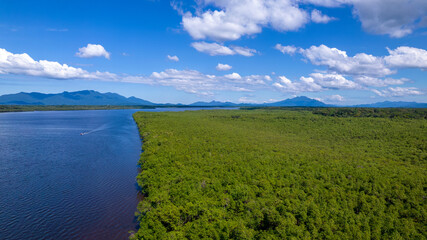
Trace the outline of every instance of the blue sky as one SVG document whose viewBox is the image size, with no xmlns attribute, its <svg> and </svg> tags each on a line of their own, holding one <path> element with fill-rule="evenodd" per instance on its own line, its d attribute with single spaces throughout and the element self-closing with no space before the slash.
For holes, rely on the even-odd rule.
<svg viewBox="0 0 427 240">
<path fill-rule="evenodd" d="M 353 104 L 383 101 L 408 101 L 427 102 L 427 0 L 247 0 L 151 1 L 147 0 L 129 1 L 37 1 L 5 0 L 0 2 L 0 94 L 34 91 L 48 93 L 89 89 L 105 92 L 114 92 L 127 96 L 134 96 L 154 102 L 190 103 L 196 101 L 270 102 L 302 95 L 335 104 Z"/>
</svg>

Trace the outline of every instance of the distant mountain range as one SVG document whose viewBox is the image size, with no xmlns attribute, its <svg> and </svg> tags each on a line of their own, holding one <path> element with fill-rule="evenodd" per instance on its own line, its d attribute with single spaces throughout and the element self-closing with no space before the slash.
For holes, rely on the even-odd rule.
<svg viewBox="0 0 427 240">
<path fill-rule="evenodd" d="M 128 98 L 115 93 L 102 93 L 91 90 L 84 90 L 83 91 L 56 93 L 58 94 L 46 94 L 34 92 L 30 93 L 25 93 L 9 94 L 0 96 L 0 104 L 3 105 L 133 105 L 156 106 L 185 106 L 182 104 L 158 104 L 145 100 L 134 97 L 130 97 Z M 230 102 L 220 102 L 216 101 L 206 102 L 197 102 L 187 105 L 187 106 L 200 107 L 238 107 L 242 106 L 265 107 L 334 107 L 334 105 L 329 105 L 317 100 L 303 96 L 293 98 L 271 103 L 257 104 L 242 103 L 238 104 Z M 348 106 L 349 107 L 362 107 L 385 108 L 391 108 L 395 107 L 404 108 L 427 108 L 427 103 L 405 102 L 391 102 L 387 101 L 377 103 L 360 105 Z"/>
<path fill-rule="evenodd" d="M 34 92 L 30 93 L 25 93 L 23 92 L 15 94 L 9 94 L 0 96 L 0 104 L 21 105 L 151 105 L 155 105 L 154 103 L 134 97 L 127 98 L 118 94 L 114 93 L 101 93 L 96 91 L 90 90 L 83 90 L 85 91 L 70 92 L 66 92 L 55 94 L 46 94 Z"/>
<path fill-rule="evenodd" d="M 396 102 L 384 101 L 385 102 L 381 102 L 370 104 L 365 104 L 352 106 L 355 107 L 362 107 L 381 108 L 427 108 L 427 103 L 407 102 L 400 101 Z"/>
</svg>

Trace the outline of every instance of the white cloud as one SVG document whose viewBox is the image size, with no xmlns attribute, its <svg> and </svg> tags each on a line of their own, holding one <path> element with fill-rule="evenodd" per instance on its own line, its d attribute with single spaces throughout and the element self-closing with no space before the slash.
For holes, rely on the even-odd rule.
<svg viewBox="0 0 427 240">
<path fill-rule="evenodd" d="M 321 13 L 322 12 L 314 8 L 311 13 L 311 20 L 316 23 L 327 23 L 331 21 L 335 20 L 335 18 L 331 17 L 328 16 Z"/>
<path fill-rule="evenodd" d="M 321 86 L 325 88 L 334 89 L 358 89 L 361 87 L 358 84 L 345 78 L 344 76 L 337 74 L 327 74 L 317 73 L 313 73 L 309 75 L 314 81 L 316 83 Z"/>
<path fill-rule="evenodd" d="M 416 29 L 423 26 L 422 21 L 427 15 L 427 1 L 423 0 L 302 0 L 303 2 L 326 7 L 336 7 L 344 5 L 348 5 L 353 7 L 353 14 L 359 18 L 362 24 L 363 29 L 374 34 L 383 34 L 398 38 L 412 33 Z"/>
<path fill-rule="evenodd" d="M 358 84 L 345 78 L 344 76 L 337 74 L 331 74 L 313 73 L 308 77 L 301 77 L 299 81 L 292 81 L 284 76 L 279 76 L 279 81 L 272 84 L 279 90 L 285 92 L 291 92 L 295 93 L 304 92 L 315 92 L 329 90 L 357 89 L 362 89 L 362 87 Z"/>
<path fill-rule="evenodd" d="M 423 17 L 427 16 L 427 1 L 423 0 L 372 0 L 368 1 L 364 0 L 351 0 L 354 7 L 354 14 L 358 16 L 362 24 L 362 26 L 367 32 L 378 34 L 386 34 L 390 36 L 399 38 L 412 33 L 417 27 L 417 22 Z"/>
<path fill-rule="evenodd" d="M 316 46 L 312 46 L 308 49 L 296 48 L 292 46 L 283 46 L 277 43 L 276 48 L 285 54 L 297 52 L 301 54 L 310 62 L 315 65 L 327 67 L 326 74 L 318 73 L 313 73 L 307 78 L 303 77 L 300 79 L 310 80 L 325 89 L 365 89 L 368 87 L 384 87 L 392 85 L 402 85 L 411 80 L 404 78 L 391 78 L 387 76 L 397 73 L 397 69 L 402 68 L 419 68 L 423 70 L 427 70 L 427 50 L 409 47 L 399 47 L 393 50 L 388 49 L 389 55 L 385 56 L 375 56 L 364 53 L 358 53 L 353 56 L 348 56 L 346 52 L 335 48 L 331 48 L 324 45 Z M 313 88 L 307 87 L 307 84 L 297 83 L 288 84 L 286 89 L 290 89 L 294 91 L 297 86 L 304 90 L 308 88 L 311 92 Z M 348 76 L 352 80 L 347 80 Z M 392 88 L 396 90 L 402 88 Z M 389 92 L 394 90 L 388 90 Z"/>
<path fill-rule="evenodd" d="M 260 88 L 267 88 L 265 81 L 269 81 L 269 76 L 255 75 L 241 76 L 237 73 L 224 76 L 209 75 L 201 73 L 195 70 L 182 70 L 170 69 L 160 72 L 153 72 L 150 76 L 126 75 L 120 75 L 107 72 L 89 72 L 80 68 L 77 68 L 55 62 L 44 60 L 37 61 L 33 59 L 27 54 L 14 54 L 9 52 L 4 49 L 0 49 L 0 74 L 15 74 L 50 78 L 57 79 L 76 79 L 123 82 L 155 85 L 166 86 L 170 86 L 180 90 L 201 95 L 211 95 L 215 91 L 220 91 L 224 90 L 231 91 L 253 91 Z"/>
<path fill-rule="evenodd" d="M 301 49 L 300 51 L 312 64 L 316 65 L 327 66 L 330 71 L 334 71 L 340 74 L 357 75 L 361 75 L 376 76 L 380 77 L 388 75 L 395 73 L 395 72 L 387 67 L 383 59 L 375 56 L 364 53 L 359 53 L 353 56 L 354 57 L 349 57 L 345 51 L 342 51 L 336 48 L 330 48 L 324 45 L 318 46 L 312 46 L 307 49 Z"/>
<path fill-rule="evenodd" d="M 195 42 L 191 44 L 193 48 L 200 52 L 206 53 L 212 56 L 221 55 L 234 55 L 235 53 L 233 50 L 225 46 L 215 43 L 197 42 Z"/>
<path fill-rule="evenodd" d="M 335 95 L 324 96 L 319 98 L 313 98 L 315 99 L 322 102 L 332 103 L 336 103 L 345 101 L 345 98 L 342 96 L 337 94 Z"/>
<path fill-rule="evenodd" d="M 183 70 L 169 69 L 159 72 L 153 72 L 150 76 L 120 75 L 107 72 L 89 72 L 81 68 L 72 67 L 67 65 L 56 62 L 44 60 L 34 60 L 27 53 L 19 54 L 14 54 L 9 52 L 4 49 L 0 49 L 0 74 L 14 74 L 43 77 L 57 79 L 76 79 L 124 82 L 157 85 L 174 87 L 179 90 L 200 95 L 211 95 L 218 91 L 244 91 L 248 92 L 263 89 L 271 89 L 272 87 L 284 92 L 298 93 L 301 92 L 313 92 L 338 89 L 343 90 L 347 89 L 366 90 L 372 91 L 381 96 L 395 96 L 420 95 L 424 93 L 415 88 L 405 87 L 407 88 L 399 87 L 394 88 L 390 87 L 384 90 L 370 89 L 369 86 L 379 87 L 402 84 L 410 80 L 403 78 L 398 79 L 388 78 L 382 79 L 366 75 L 352 75 L 353 81 L 348 79 L 346 75 L 332 71 L 325 73 L 313 73 L 306 77 L 302 77 L 296 81 L 292 81 L 284 76 L 280 76 L 274 81 L 270 75 L 254 75 L 242 76 L 236 72 L 222 76 L 204 74 L 195 70 Z M 413 63 L 405 67 L 419 66 L 419 62 L 415 59 Z M 403 66 L 399 61 L 392 61 L 395 66 Z M 218 66 L 227 68 L 225 63 Z M 322 59 L 322 61 L 330 62 L 328 60 Z M 329 56 L 336 56 L 333 53 Z"/>
<path fill-rule="evenodd" d="M 236 54 L 248 57 L 253 56 L 256 52 L 256 50 L 248 48 L 236 46 L 231 46 L 229 47 L 216 43 L 198 42 L 194 42 L 190 45 L 198 51 L 204 53 L 208 54 L 212 56 L 223 55 L 236 55 Z"/>
<path fill-rule="evenodd" d="M 423 0 L 197 0 L 198 6 L 194 12 L 185 12 L 179 7 L 179 13 L 183 15 L 182 26 L 194 39 L 211 39 L 217 41 L 237 40 L 246 35 L 253 35 L 261 32 L 266 27 L 282 32 L 289 31 L 297 31 L 311 21 L 317 23 L 327 23 L 336 18 L 324 15 L 317 9 L 307 12 L 312 6 L 306 7 L 308 3 L 316 6 L 329 7 L 350 6 L 353 10 L 353 15 L 359 19 L 365 31 L 375 34 L 384 34 L 394 37 L 402 37 L 412 33 L 415 29 L 425 27 L 427 16 L 427 1 Z"/>
<path fill-rule="evenodd" d="M 257 52 L 256 50 L 244 47 L 236 46 L 232 46 L 232 48 L 236 54 L 237 54 L 248 57 L 252 56 Z"/>
<path fill-rule="evenodd" d="M 101 79 L 110 80 L 116 77 L 116 75 L 111 73 L 105 72 L 89 72 L 80 68 L 71 67 L 66 64 L 61 64 L 57 62 L 42 60 L 36 61 L 29 56 L 29 55 L 25 53 L 21 54 L 15 54 L 11 53 L 4 49 L 0 49 L 0 74 L 17 74 L 50 78 L 57 79 Z"/>
<path fill-rule="evenodd" d="M 220 71 L 227 71 L 233 68 L 231 67 L 233 66 L 227 65 L 229 64 L 224 64 L 218 63 L 218 65 L 216 67 L 217 70 Z"/>
<path fill-rule="evenodd" d="M 382 90 L 372 89 L 373 92 L 380 96 L 385 97 L 400 97 L 412 95 L 422 95 L 425 94 L 417 89 L 418 88 L 412 87 L 405 87 L 407 88 L 398 87 L 392 88 L 394 87 L 389 87 L 389 88 Z"/>
<path fill-rule="evenodd" d="M 392 50 L 388 49 L 389 55 L 384 58 L 386 63 L 391 66 L 399 68 L 418 68 L 427 69 L 427 51 L 423 49 L 414 48 L 412 47 L 402 46 Z"/>
<path fill-rule="evenodd" d="M 102 45 L 96 44 L 89 44 L 85 47 L 79 48 L 79 52 L 76 53 L 76 56 L 84 58 L 103 57 L 107 58 L 105 59 L 110 59 L 110 53 L 106 51 L 104 47 Z"/>
<path fill-rule="evenodd" d="M 197 11 L 195 15 L 189 12 L 183 14 L 182 24 L 185 30 L 195 39 L 212 39 L 217 41 L 236 40 L 245 35 L 251 35 L 261 32 L 263 27 L 270 27 L 279 31 L 295 31 L 302 27 L 310 20 L 305 10 L 299 8 L 297 2 L 292 0 L 217 0 L 201 0 L 203 6 L 213 6 L 220 10 L 207 10 L 203 12 Z"/>
<path fill-rule="evenodd" d="M 271 81 L 271 77 L 267 75 L 251 75 L 243 77 L 241 83 L 254 86 L 261 86 L 266 85 L 266 81 Z"/>
<path fill-rule="evenodd" d="M 254 104 L 258 104 L 262 103 L 262 102 L 252 99 L 249 97 L 243 96 L 245 97 L 240 97 L 238 100 L 239 103 L 247 103 Z"/>
<path fill-rule="evenodd" d="M 173 56 L 167 55 L 167 58 L 172 61 L 178 62 L 179 60 L 180 59 L 176 56 Z"/>
<path fill-rule="evenodd" d="M 401 85 L 410 80 L 406 78 L 395 79 L 391 78 L 380 79 L 380 78 L 365 76 L 354 76 L 353 79 L 358 83 L 365 86 L 384 87 L 390 85 Z"/>
<path fill-rule="evenodd" d="M 301 77 L 299 82 L 296 81 L 294 82 L 290 80 L 284 76 L 279 76 L 279 82 L 277 82 L 273 83 L 273 87 L 274 87 L 283 92 L 299 93 L 300 92 L 315 92 L 320 91 L 324 88 L 316 83 L 315 83 L 313 78 L 309 78 Z"/>
<path fill-rule="evenodd" d="M 275 48 L 286 54 L 297 52 L 301 54 L 314 65 L 327 67 L 329 72 L 344 75 L 352 76 L 359 81 L 369 86 L 384 86 L 384 84 L 401 84 L 407 81 L 407 79 L 379 79 L 379 77 L 383 77 L 397 73 L 397 68 L 414 68 L 427 69 L 427 50 L 403 46 L 393 50 L 388 49 L 389 55 L 385 56 L 375 56 L 364 53 L 358 53 L 353 56 L 348 56 L 346 52 L 341 50 L 323 45 L 317 46 L 312 46 L 306 49 L 298 48 L 291 46 L 284 46 L 277 44 Z"/>
<path fill-rule="evenodd" d="M 238 100 L 239 103 L 242 103 L 257 104 L 270 103 L 279 101 L 281 100 L 275 99 L 270 99 L 262 101 L 253 99 L 254 96 L 242 96 L 244 97 L 240 97 Z"/>
<path fill-rule="evenodd" d="M 228 74 L 223 77 L 225 77 L 229 79 L 237 80 L 242 78 L 241 77 L 238 73 L 231 73 L 233 74 Z"/>
<path fill-rule="evenodd" d="M 284 46 L 280 44 L 276 44 L 275 46 L 275 50 L 276 49 L 283 53 L 284 54 L 294 55 L 295 53 L 298 49 L 294 46 Z"/>
<path fill-rule="evenodd" d="M 346 99 L 343 96 L 339 95 L 330 95 L 332 96 L 327 96 L 323 98 L 327 101 L 334 102 L 342 102 Z"/>
<path fill-rule="evenodd" d="M 249 92 L 261 88 L 266 88 L 267 85 L 264 83 L 265 76 L 254 75 L 246 76 L 241 76 L 237 73 L 234 73 L 223 76 L 207 75 L 194 70 L 184 70 L 168 69 L 161 72 L 154 72 L 148 77 L 131 76 L 123 79 L 123 81 L 156 85 L 171 86 L 179 90 L 200 95 L 212 95 L 214 91 L 230 91 Z"/>
</svg>

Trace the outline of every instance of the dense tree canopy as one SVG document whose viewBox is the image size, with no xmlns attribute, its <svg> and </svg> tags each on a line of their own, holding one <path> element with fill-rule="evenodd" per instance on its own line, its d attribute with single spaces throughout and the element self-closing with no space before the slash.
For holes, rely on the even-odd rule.
<svg viewBox="0 0 427 240">
<path fill-rule="evenodd" d="M 152 113 L 140 112 L 134 115 L 143 140 L 143 152 L 140 160 L 141 172 L 138 177 L 138 182 L 145 197 L 138 206 L 139 230 L 130 238 L 141 239 L 347 239 L 427 239 L 427 233 L 427 123 L 426 119 L 351 117 L 335 117 L 310 111 L 274 110 L 220 110 Z"/>
</svg>

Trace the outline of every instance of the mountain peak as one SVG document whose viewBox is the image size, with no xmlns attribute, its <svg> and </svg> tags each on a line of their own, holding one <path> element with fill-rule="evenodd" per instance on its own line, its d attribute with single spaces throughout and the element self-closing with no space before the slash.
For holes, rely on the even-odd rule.
<svg viewBox="0 0 427 240">
<path fill-rule="evenodd" d="M 306 107 L 324 107 L 328 105 L 324 103 L 315 99 L 312 99 L 305 96 L 299 96 L 297 97 L 296 97 L 277 102 L 268 104 L 265 105 L 271 106 L 275 106 L 292 107 L 297 107 L 301 106 Z"/>
</svg>

